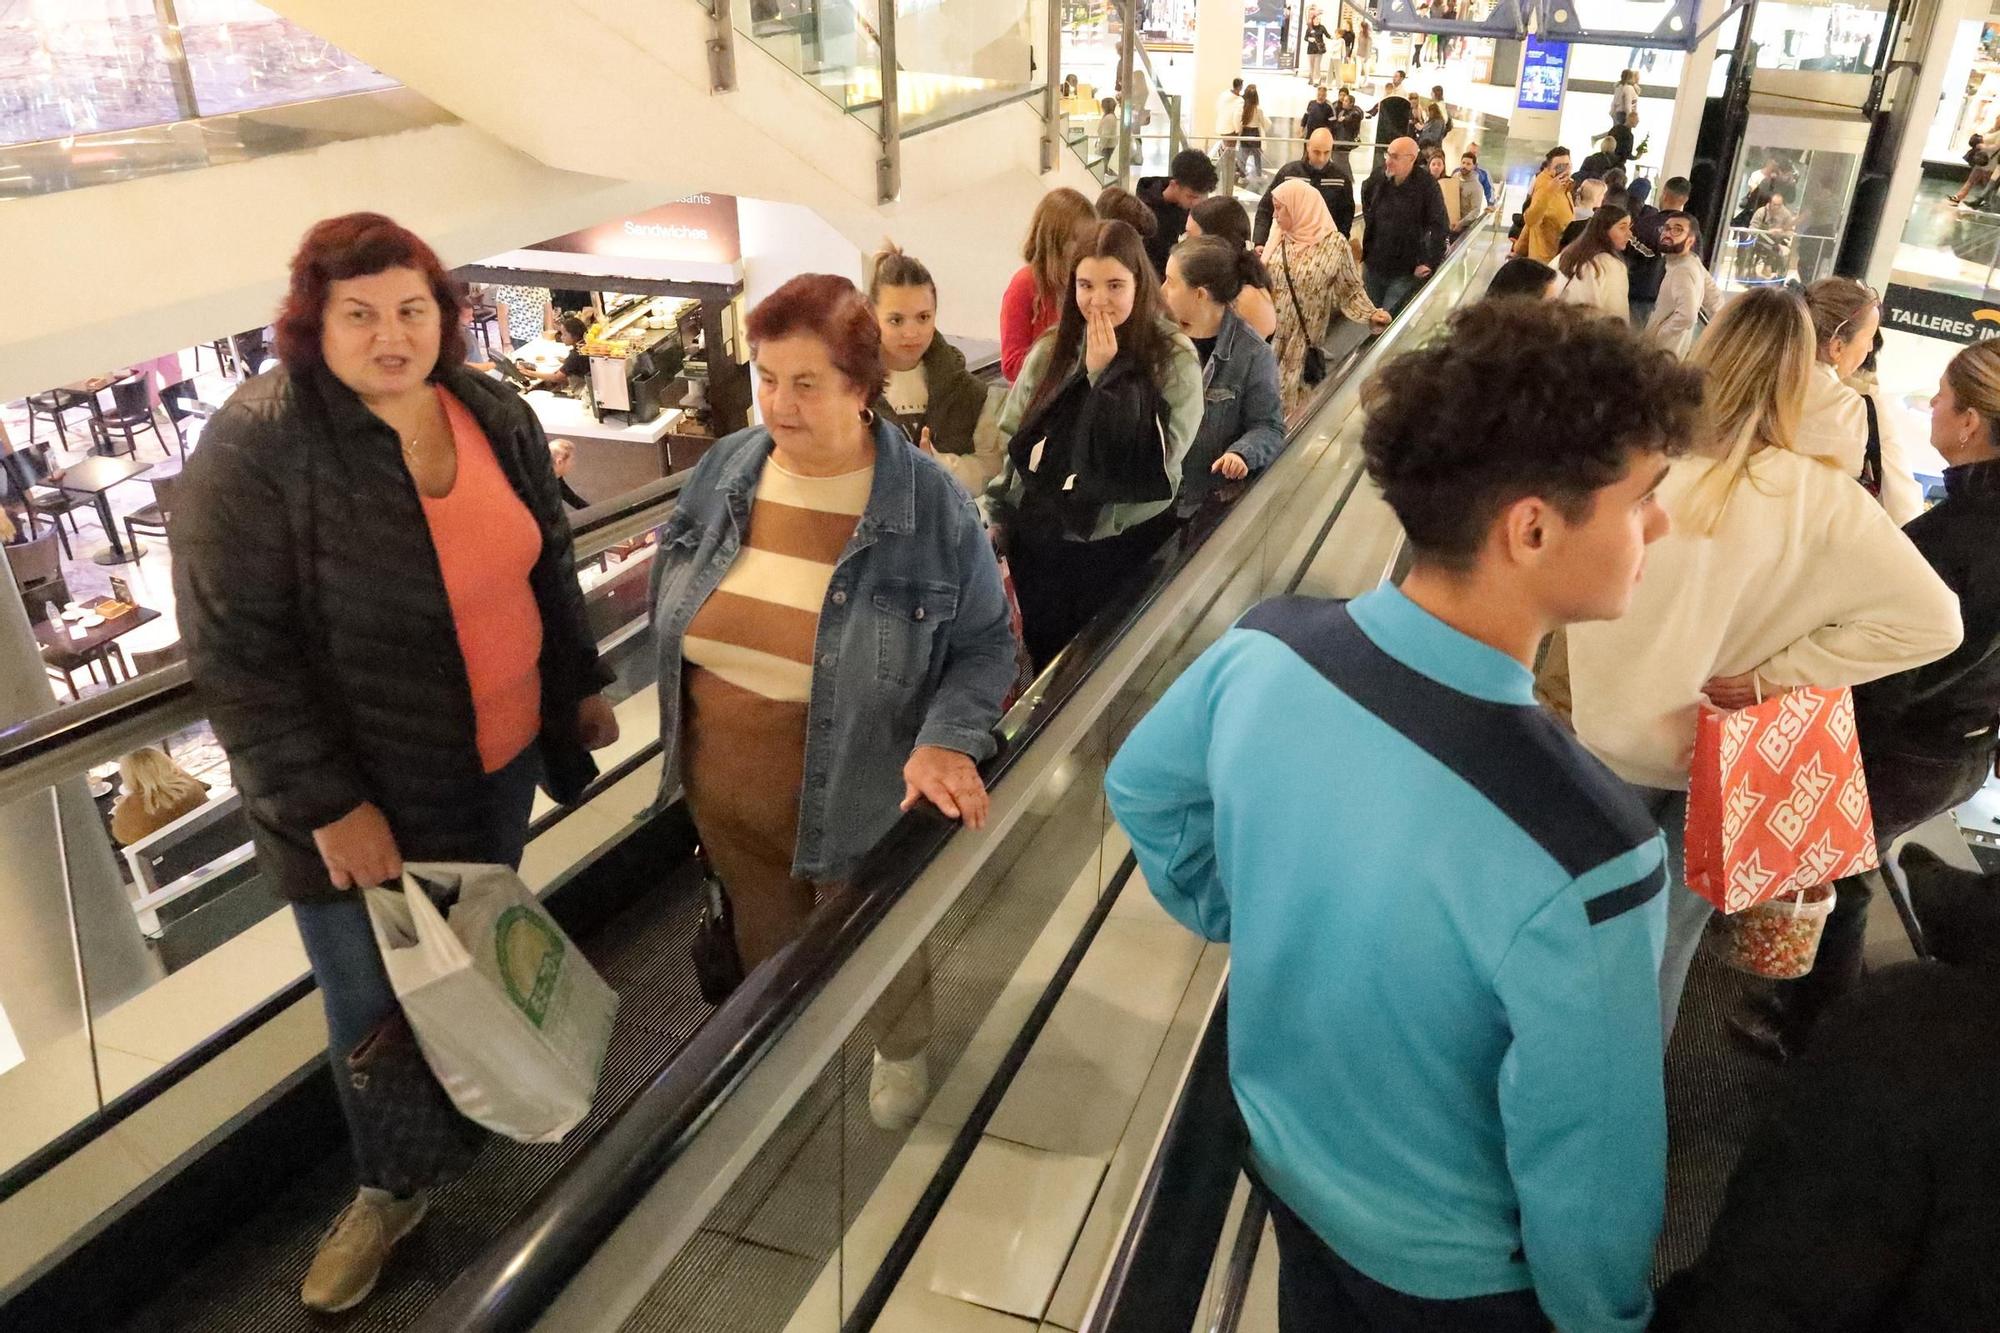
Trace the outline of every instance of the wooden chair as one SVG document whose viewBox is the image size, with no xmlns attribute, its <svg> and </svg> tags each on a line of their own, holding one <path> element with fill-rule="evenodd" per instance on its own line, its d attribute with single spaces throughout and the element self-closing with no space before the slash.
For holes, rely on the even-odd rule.
<svg viewBox="0 0 2000 1333">
<path fill-rule="evenodd" d="M 142 531 L 166 538 L 174 502 L 174 493 L 181 475 L 176 472 L 148 478 L 154 493 L 154 501 L 134 511 L 125 517 L 124 526 L 130 548 L 134 550 L 140 549 L 138 534 Z"/>
<path fill-rule="evenodd" d="M 21 499 L 27 517 L 30 539 L 38 534 L 37 516 L 48 518 L 61 544 L 65 558 L 74 558 L 67 536 L 63 536 L 61 518 L 68 515 L 71 533 L 81 536 L 75 514 L 79 509 L 95 514 L 95 508 L 88 499 L 65 492 L 45 484 L 52 472 L 46 444 L 31 444 L 0 457 L 0 467 L 6 470 L 10 484 Z"/>
<path fill-rule="evenodd" d="M 54 425 L 60 440 L 66 449 L 68 442 L 64 418 L 67 412 L 91 409 L 91 398 L 86 395 L 59 388 L 37 395 L 27 395 L 24 400 L 29 415 L 29 443 L 34 444 L 38 420 L 48 420 Z"/>
<path fill-rule="evenodd" d="M 130 671 L 135 676 L 158 670 L 173 663 L 186 660 L 186 650 L 184 642 L 178 639 L 161 647 L 152 649 L 135 649 L 129 654 Z M 166 738 L 159 742 L 162 749 L 166 749 Z"/>
<path fill-rule="evenodd" d="M 158 425 L 149 387 L 143 374 L 134 374 L 115 381 L 110 387 L 114 402 L 114 411 L 100 416 L 101 429 L 107 452 L 136 454 L 136 431 L 151 431 L 160 443 L 165 457 L 172 456 Z M 185 439 L 177 422 L 169 418 L 177 438 L 181 458 L 185 463 Z M 123 433 L 126 446 L 121 452 L 111 449 L 113 432 Z"/>
<path fill-rule="evenodd" d="M 69 597 L 57 549 L 58 533 L 53 531 L 37 537 L 10 543 L 4 549 L 13 580 L 32 620 L 45 618 L 44 607 L 52 601 L 59 605 L 66 604 Z"/>
</svg>

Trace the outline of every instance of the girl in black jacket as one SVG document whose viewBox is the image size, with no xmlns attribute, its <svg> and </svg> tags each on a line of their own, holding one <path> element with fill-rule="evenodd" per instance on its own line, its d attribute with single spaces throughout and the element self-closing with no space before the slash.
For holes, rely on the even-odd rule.
<svg viewBox="0 0 2000 1333">
<path fill-rule="evenodd" d="M 346 1310 L 370 1294 L 390 1248 L 417 1223 L 448 1155 L 407 1135 L 409 1106 L 386 1108 L 348 1068 L 412 1047 L 359 890 L 400 879 L 405 860 L 518 864 L 537 784 L 559 800 L 575 799 L 596 771 L 588 754 L 618 734 L 575 576 L 572 543 L 546 441 L 536 420 L 512 389 L 467 371 L 456 291 L 431 248 L 385 216 L 357 213 L 315 225 L 293 261 L 291 289 L 277 324 L 281 366 L 246 382 L 212 420 L 182 473 L 171 529 L 177 614 L 198 691 L 243 797 L 263 877 L 291 904 L 328 1016 L 330 1061 L 360 1168 L 361 1191 L 323 1238 L 301 1294 L 314 1310 Z M 418 1084 L 407 1095 L 439 1106 L 443 1090 Z"/>
<path fill-rule="evenodd" d="M 903 428 L 910 440 L 939 461 L 968 492 L 977 495 L 999 471 L 1002 453 L 996 426 L 998 398 L 968 370 L 965 355 L 937 332 L 938 292 L 927 266 L 890 243 L 876 255 L 866 297 L 878 323 L 888 376 L 883 394 L 874 410 Z"/>
</svg>

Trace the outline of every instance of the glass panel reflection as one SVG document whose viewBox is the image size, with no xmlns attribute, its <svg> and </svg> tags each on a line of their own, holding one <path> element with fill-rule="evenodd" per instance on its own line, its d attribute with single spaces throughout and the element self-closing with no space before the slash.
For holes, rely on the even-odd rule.
<svg viewBox="0 0 2000 1333">
<path fill-rule="evenodd" d="M 159 124 L 181 117 L 163 34 L 152 0 L 14 0 L 0 7 L 0 143 L 18 143 Z"/>
<path fill-rule="evenodd" d="M 200 114 L 207 116 L 394 86 L 395 81 L 253 0 L 175 0 L 181 37 Z"/>
</svg>

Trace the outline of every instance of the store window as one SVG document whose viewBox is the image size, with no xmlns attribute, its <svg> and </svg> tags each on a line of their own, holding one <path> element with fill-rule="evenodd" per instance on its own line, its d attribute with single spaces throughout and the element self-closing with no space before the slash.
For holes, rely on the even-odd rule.
<svg viewBox="0 0 2000 1333">
<path fill-rule="evenodd" d="M 1889 17 L 1887 4 L 1795 3 L 1758 3 L 1751 34 L 1758 47 L 1757 68 L 1849 73 L 1873 73 L 1878 48 Z"/>
<path fill-rule="evenodd" d="M 197 105 L 203 115 L 223 114 L 394 86 L 393 80 L 253 0 L 174 0 Z"/>
<path fill-rule="evenodd" d="M 0 4 L 0 143 L 22 143 L 175 121 L 180 112 L 163 32 L 152 0 L 15 0 Z"/>
</svg>

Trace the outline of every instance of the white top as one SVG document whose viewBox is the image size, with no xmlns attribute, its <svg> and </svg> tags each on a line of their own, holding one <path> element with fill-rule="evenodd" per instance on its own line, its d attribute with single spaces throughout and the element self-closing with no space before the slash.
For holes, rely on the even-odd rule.
<svg viewBox="0 0 2000 1333">
<path fill-rule="evenodd" d="M 1623 260 L 1615 254 L 1599 254 L 1578 271 L 1575 277 L 1565 281 L 1560 292 L 1560 299 L 1566 302 L 1593 306 L 1605 314 L 1629 322 L 1629 271 Z"/>
<path fill-rule="evenodd" d="M 1622 113 L 1629 113 L 1638 109 L 1639 95 L 1637 86 L 1621 83 L 1615 87 L 1611 96 L 1610 111 L 1614 119 Z"/>
<path fill-rule="evenodd" d="M 1702 318 L 1712 320 L 1719 311 L 1722 299 L 1721 291 L 1698 257 L 1692 254 L 1668 256 L 1654 310 L 1646 327 L 1647 335 L 1678 357 L 1686 357 Z"/>
<path fill-rule="evenodd" d="M 1858 391 L 1840 380 L 1832 365 L 1816 362 L 1809 380 L 1797 446 L 1800 452 L 1828 458 L 1850 477 L 1859 478 L 1864 465 L 1868 430 L 1866 408 Z M 1876 394 L 1875 399 L 1882 454 L 1883 488 L 1882 504 L 1899 526 L 1923 512 L 1922 496 L 1887 404 Z"/>
<path fill-rule="evenodd" d="M 927 377 L 921 364 L 908 370 L 888 372 L 884 395 L 889 405 L 898 415 L 907 419 L 923 416 L 927 410 L 929 398 Z"/>
<path fill-rule="evenodd" d="M 1871 496 L 1840 471 L 1820 461 L 1775 448 L 1757 455 L 1732 494 L 1713 536 L 1676 530 L 1650 547 L 1645 572 L 1627 615 L 1618 621 L 1572 625 L 1566 635 L 1578 738 L 1619 775 L 1632 783 L 1664 789 L 1686 788 L 1703 685 L 1711 678 L 1756 670 L 1768 684 L 1834 687 L 1857 684 L 1931 662 L 1956 648 L 1962 633 L 1957 599 Z M 1659 494 L 1672 514 L 1711 464 L 1704 458 L 1675 461 Z"/>
<path fill-rule="evenodd" d="M 1242 111 L 1242 96 L 1226 88 L 1218 97 L 1215 107 L 1215 113 L 1218 136 L 1227 137 L 1239 133 Z"/>
</svg>

